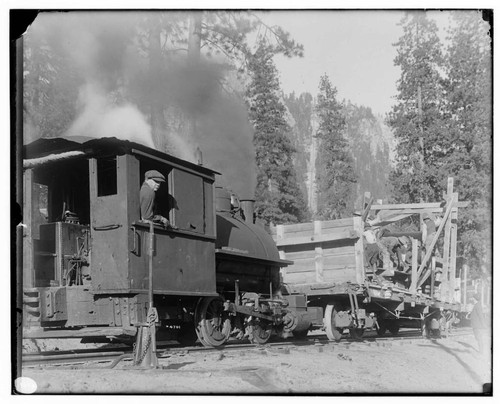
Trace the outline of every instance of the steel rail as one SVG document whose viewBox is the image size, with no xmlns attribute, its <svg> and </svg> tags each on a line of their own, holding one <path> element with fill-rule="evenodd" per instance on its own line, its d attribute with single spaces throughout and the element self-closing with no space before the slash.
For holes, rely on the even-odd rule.
<svg viewBox="0 0 500 404">
<path fill-rule="evenodd" d="M 231 342 L 221 347 L 189 346 L 180 346 L 158 349 L 158 359 L 166 359 L 170 356 L 189 353 L 211 353 L 218 352 L 222 354 L 237 351 L 258 351 L 270 350 L 320 346 L 332 346 L 342 348 L 352 348 L 368 346 L 373 343 L 394 343 L 412 340 L 432 340 L 436 337 L 423 337 L 420 329 L 405 329 L 394 335 L 381 336 L 377 335 L 366 335 L 360 340 L 349 337 L 338 341 L 331 341 L 324 335 L 311 335 L 302 340 L 293 340 L 293 339 L 262 344 L 254 344 L 247 342 Z M 130 360 L 131 348 L 111 351 L 110 348 L 98 348 L 94 350 L 87 349 L 83 350 L 57 351 L 52 351 L 39 353 L 23 354 L 22 364 L 24 367 L 62 365 L 96 362 L 115 362 L 120 356 L 125 360 Z M 473 334 L 469 328 L 459 329 L 454 328 L 444 339 Z"/>
</svg>

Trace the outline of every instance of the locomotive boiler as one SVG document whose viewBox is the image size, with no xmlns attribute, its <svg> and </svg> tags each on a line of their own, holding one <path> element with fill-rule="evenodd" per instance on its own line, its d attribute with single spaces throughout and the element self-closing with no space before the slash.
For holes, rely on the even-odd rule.
<svg viewBox="0 0 500 404">
<path fill-rule="evenodd" d="M 280 259 L 275 243 L 263 228 L 254 223 L 251 201 L 239 201 L 227 191 L 214 185 L 217 172 L 133 142 L 111 139 L 52 138 L 38 140 L 24 148 L 24 194 L 23 221 L 26 225 L 23 243 L 23 305 L 24 337 L 96 337 L 127 338 L 136 335 L 136 326 L 147 321 L 148 307 L 148 286 L 150 282 L 158 315 L 157 326 L 170 338 L 192 343 L 196 339 L 206 346 L 222 346 L 230 337 L 247 338 L 256 343 L 266 342 L 273 333 L 302 335 L 323 316 L 316 308 L 307 309 L 305 294 L 280 295 L 280 269 L 291 262 Z M 172 226 L 166 228 L 154 224 L 152 236 L 149 223 L 140 220 L 139 191 L 144 175 L 149 169 L 161 172 L 168 179 L 156 193 L 156 203 L 162 216 L 168 218 Z M 148 268 L 151 264 L 153 276 L 150 281 Z"/>
</svg>

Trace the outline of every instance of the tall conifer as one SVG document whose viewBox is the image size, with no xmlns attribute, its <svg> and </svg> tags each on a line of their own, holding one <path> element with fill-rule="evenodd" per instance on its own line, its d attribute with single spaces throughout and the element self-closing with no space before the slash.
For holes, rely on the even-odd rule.
<svg viewBox="0 0 500 404">
<path fill-rule="evenodd" d="M 316 135 L 319 140 L 319 153 L 317 174 L 318 198 L 318 219 L 335 219 L 352 215 L 354 209 L 355 189 L 356 177 L 354 173 L 354 167 L 353 160 L 349 145 L 344 136 L 346 123 L 341 111 L 342 107 L 336 98 L 337 90 L 332 85 L 326 73 L 320 78 L 319 92 L 315 109 L 318 116 L 319 126 Z"/>
<path fill-rule="evenodd" d="M 292 163 L 292 158 L 295 151 L 288 136 L 291 129 L 285 118 L 286 109 L 282 100 L 277 70 L 272 59 L 273 53 L 265 46 L 260 46 L 250 60 L 249 67 L 251 80 L 247 90 L 247 98 L 249 106 L 249 118 L 254 127 L 254 143 L 256 150 L 256 158 L 258 170 L 256 194 L 256 207 L 261 217 L 268 222 L 272 222 L 276 224 L 301 221 L 307 216 L 307 209 L 304 197 L 299 188 L 295 170 Z"/>
</svg>

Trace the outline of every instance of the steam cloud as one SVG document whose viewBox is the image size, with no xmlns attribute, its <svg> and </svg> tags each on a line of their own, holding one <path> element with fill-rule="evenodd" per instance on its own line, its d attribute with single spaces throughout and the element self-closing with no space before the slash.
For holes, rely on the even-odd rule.
<svg viewBox="0 0 500 404">
<path fill-rule="evenodd" d="M 151 128 L 141 113 L 136 107 L 129 103 L 117 106 L 109 103 L 104 95 L 99 92 L 93 85 L 89 84 L 82 89 L 80 96 L 83 102 L 84 107 L 83 111 L 69 129 L 67 135 L 72 136 L 113 137 L 138 142 L 150 147 L 154 148 L 154 144 L 151 136 Z"/>
<path fill-rule="evenodd" d="M 140 24 L 150 18 L 157 18 L 158 13 L 132 12 L 69 12 L 69 13 L 41 13 L 30 29 L 32 35 L 41 35 L 53 49 L 71 60 L 79 76 L 83 78 L 79 99 L 81 109 L 66 134 L 97 137 L 114 137 L 131 140 L 154 148 L 153 138 L 147 116 L 156 106 L 164 111 L 165 125 L 160 131 L 160 150 L 167 144 L 169 152 L 195 163 L 195 151 L 198 146 L 203 154 L 204 165 L 222 173 L 219 182 L 236 192 L 242 198 L 252 198 L 256 183 L 255 153 L 252 141 L 253 131 L 248 121 L 246 109 L 242 102 L 235 97 L 222 93 L 220 83 L 222 76 L 227 73 L 219 65 L 202 60 L 196 65 L 187 65 L 184 57 L 170 57 L 156 69 L 141 52 L 136 39 Z M 186 18 L 186 13 L 171 12 L 162 14 L 168 19 Z M 194 128 L 189 126 L 194 122 Z"/>
</svg>

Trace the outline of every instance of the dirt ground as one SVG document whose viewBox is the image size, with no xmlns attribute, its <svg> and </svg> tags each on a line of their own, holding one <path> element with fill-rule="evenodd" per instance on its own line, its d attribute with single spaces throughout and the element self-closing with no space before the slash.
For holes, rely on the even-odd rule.
<svg viewBox="0 0 500 404">
<path fill-rule="evenodd" d="M 36 384 L 35 394 L 201 394 L 264 394 L 268 395 L 297 394 L 418 394 L 465 393 L 482 394 L 485 384 L 491 382 L 492 365 L 489 355 L 481 355 L 476 351 L 477 344 L 472 334 L 434 340 L 406 340 L 378 341 L 368 337 L 361 342 L 292 347 L 288 349 L 269 346 L 244 352 L 234 351 L 179 353 L 160 359 L 160 369 L 133 369 L 130 362 L 122 362 L 113 369 L 104 369 L 105 364 L 92 363 L 83 368 L 69 365 L 47 368 L 24 368 L 23 377 L 31 378 Z"/>
</svg>

